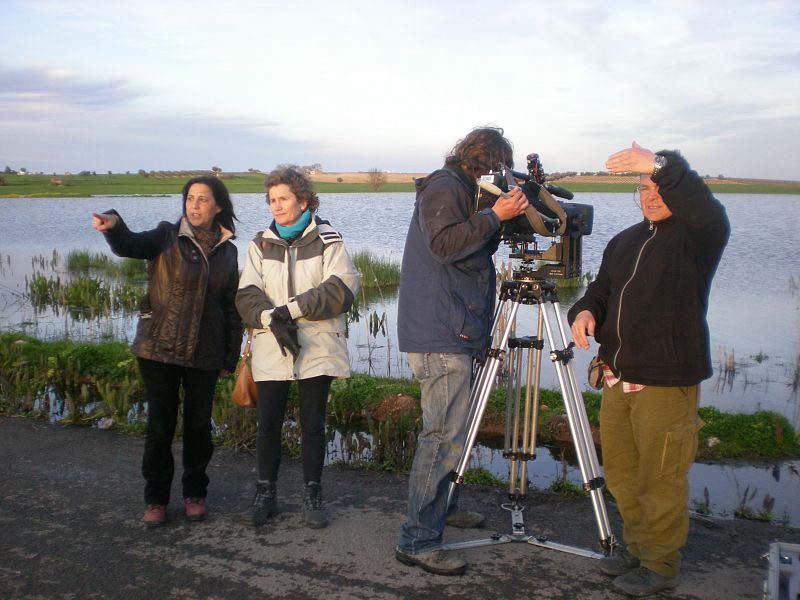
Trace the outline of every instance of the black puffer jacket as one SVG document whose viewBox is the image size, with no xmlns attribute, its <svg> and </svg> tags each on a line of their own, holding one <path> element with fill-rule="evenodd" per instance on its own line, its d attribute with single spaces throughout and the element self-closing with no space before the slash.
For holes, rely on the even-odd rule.
<svg viewBox="0 0 800 600">
<path fill-rule="evenodd" d="M 645 220 L 616 235 L 606 246 L 597 279 L 590 284 L 585 295 L 569 311 L 568 318 L 570 325 L 581 310 L 589 310 L 596 320 L 595 339 L 600 345 L 599 355 L 621 379 L 633 383 L 660 386 L 684 386 L 695 385 L 712 374 L 708 328 L 706 318 L 711 283 L 731 230 L 724 208 L 697 174 L 690 170 L 685 160 L 675 153 L 659 152 L 668 157 L 668 163 L 653 179 L 672 215 L 667 219 L 654 223 Z"/>
<path fill-rule="evenodd" d="M 195 240 L 191 228 L 183 217 L 178 223 L 161 222 L 154 230 L 137 233 L 131 232 L 116 211 L 107 211 L 119 218 L 119 224 L 105 234 L 112 251 L 119 256 L 147 259 L 148 290 L 140 305 L 140 316 L 132 349 L 135 356 L 165 363 L 208 370 L 226 369 L 232 373 L 238 360 L 242 338 L 241 320 L 235 307 L 235 298 L 238 285 L 238 255 L 236 246 L 231 242 L 232 234 L 223 227 L 220 241 L 206 257 Z"/>
</svg>

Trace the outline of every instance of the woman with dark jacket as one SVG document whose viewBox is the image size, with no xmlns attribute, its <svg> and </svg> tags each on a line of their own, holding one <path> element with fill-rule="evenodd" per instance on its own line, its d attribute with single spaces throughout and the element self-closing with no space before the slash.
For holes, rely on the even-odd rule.
<svg viewBox="0 0 800 600">
<path fill-rule="evenodd" d="M 258 233 L 249 245 L 236 300 L 237 307 L 245 323 L 254 329 L 252 349 L 252 370 L 258 391 L 257 480 L 254 502 L 247 519 L 254 525 L 262 525 L 277 509 L 276 483 L 281 456 L 281 435 L 290 384 L 295 379 L 298 383 L 299 415 L 301 430 L 301 458 L 304 481 L 303 511 L 306 525 L 313 528 L 325 527 L 327 523 L 322 504 L 321 474 L 325 455 L 325 417 L 328 394 L 333 378 L 349 376 L 349 364 L 345 339 L 345 313 L 351 305 L 360 285 L 360 277 L 347 252 L 341 236 L 326 222 L 315 215 L 319 201 L 306 176 L 290 167 L 272 171 L 266 178 L 267 202 L 274 221 L 267 229 Z"/>
<path fill-rule="evenodd" d="M 161 221 L 155 229 L 138 233 L 130 231 L 116 210 L 93 215 L 92 227 L 104 234 L 113 252 L 119 256 L 147 259 L 148 287 L 140 306 L 140 316 L 132 350 L 138 361 L 148 404 L 146 433 L 142 472 L 146 481 L 144 494 L 146 506 L 143 521 L 150 528 L 166 523 L 174 465 L 171 448 L 176 426 L 181 386 L 184 390 L 183 411 L 183 471 L 182 482 L 185 517 L 192 522 L 206 518 L 205 500 L 209 481 L 206 469 L 212 455 L 211 412 L 217 378 L 235 370 L 241 346 L 242 327 L 235 305 L 238 276 L 237 247 L 233 244 L 235 215 L 228 191 L 218 178 L 204 176 L 190 179 L 182 190 L 183 214 L 176 223 Z"/>
</svg>

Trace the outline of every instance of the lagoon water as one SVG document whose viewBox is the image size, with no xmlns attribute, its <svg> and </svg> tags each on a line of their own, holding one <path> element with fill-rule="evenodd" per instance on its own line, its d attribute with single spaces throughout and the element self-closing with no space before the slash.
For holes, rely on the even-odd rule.
<svg viewBox="0 0 800 600">
<path fill-rule="evenodd" d="M 800 262 L 797 257 L 798 224 L 800 220 L 800 195 L 719 194 L 731 221 L 732 235 L 712 287 L 709 314 L 715 374 L 703 384 L 701 402 L 728 412 L 774 411 L 787 417 L 800 430 Z M 90 228 L 90 212 L 116 208 L 133 230 L 151 229 L 160 220 L 176 220 L 180 213 L 181 201 L 178 195 L 162 197 L 108 197 L 53 199 L 0 199 L 0 330 L 20 329 L 42 338 L 68 336 L 92 339 L 107 336 L 130 339 L 136 315 L 113 315 L 98 321 L 75 321 L 64 315 L 35 311 L 25 297 L 25 278 L 35 270 L 48 274 L 42 263 L 50 260 L 55 250 L 62 259 L 57 271 L 63 274 L 63 259 L 70 250 L 108 251 L 104 239 Z M 341 231 L 350 251 L 367 250 L 400 263 L 414 200 L 413 193 L 377 193 L 361 194 L 322 194 L 319 214 Z M 374 335 L 365 319 L 350 324 L 349 348 L 353 370 L 398 376 L 410 375 L 403 356 L 396 349 L 396 291 L 384 290 L 361 311 L 386 315 L 387 332 Z M 605 245 L 614 234 L 642 218 L 631 194 L 607 193 L 578 193 L 573 201 L 594 206 L 594 233 L 584 238 L 583 271 L 596 274 Z M 239 222 L 237 231 L 241 265 L 248 241 L 270 222 L 263 194 L 237 194 L 233 196 Z M 752 468 L 766 473 L 765 480 L 783 479 L 785 503 L 777 502 L 774 513 L 787 512 L 794 523 L 800 523 L 800 511 L 790 499 L 800 497 L 800 479 L 793 464 Z M 535 309 L 523 306 L 517 320 L 519 334 L 531 334 L 535 325 Z M 704 465 L 696 465 L 691 474 L 696 479 L 691 496 L 697 499 L 710 475 L 697 473 Z M 578 352 L 573 365 L 580 382 L 592 351 Z M 560 289 L 562 313 L 570 307 L 582 290 Z M 543 386 L 558 388 L 555 378 L 546 365 L 543 370 Z M 738 480 L 728 494 L 740 495 L 748 482 Z M 498 265 L 508 262 L 506 249 L 502 245 L 497 256 Z M 35 267 L 33 257 L 43 257 Z M 553 461 L 542 469 L 553 470 Z M 773 488 L 765 482 L 761 491 Z M 712 503 L 718 500 L 712 490 Z"/>
<path fill-rule="evenodd" d="M 725 411 L 749 413 L 761 409 L 776 411 L 800 428 L 798 385 L 800 366 L 800 262 L 797 258 L 797 230 L 800 219 L 800 196 L 719 194 L 732 222 L 732 235 L 712 288 L 709 314 L 715 375 L 703 384 L 702 403 Z M 175 220 L 180 212 L 180 196 L 162 197 L 105 197 L 66 199 L 0 199 L 0 328 L 5 330 L 22 327 L 41 338 L 62 335 L 89 337 L 113 334 L 123 338 L 130 335 L 135 316 L 115 315 L 106 322 L 75 323 L 44 313 L 36 314 L 24 300 L 24 277 L 33 271 L 32 256 L 51 257 L 55 249 L 63 258 L 70 249 L 108 250 L 103 238 L 90 228 L 90 212 L 116 208 L 134 231 L 153 227 L 159 219 Z M 372 194 L 322 194 L 320 214 L 340 230 L 351 252 L 365 249 L 400 263 L 408 221 L 414 205 L 412 193 Z M 351 324 L 350 357 L 354 370 L 408 376 L 408 368 L 395 349 L 396 291 L 384 289 L 382 299 L 369 301 L 370 309 L 387 316 L 388 335 L 372 337 L 364 323 Z M 595 206 L 594 233 L 584 238 L 584 271 L 596 274 L 605 245 L 612 235 L 641 218 L 630 194 L 590 193 L 576 195 L 575 201 Z M 249 240 L 269 223 L 262 194 L 233 195 L 238 217 L 238 244 L 241 262 Z M 517 320 L 521 334 L 529 333 L 535 321 L 535 309 L 523 307 Z M 562 310 L 569 309 L 581 290 L 560 289 Z M 581 375 L 592 350 L 577 353 L 574 370 Z M 545 370 L 545 384 L 556 387 L 555 378 Z M 507 262 L 504 246 L 500 248 L 497 264 Z"/>
</svg>

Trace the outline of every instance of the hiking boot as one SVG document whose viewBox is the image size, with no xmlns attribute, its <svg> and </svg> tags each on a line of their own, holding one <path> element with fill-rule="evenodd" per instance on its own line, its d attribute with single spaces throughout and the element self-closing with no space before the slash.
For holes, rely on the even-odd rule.
<svg viewBox="0 0 800 600">
<path fill-rule="evenodd" d="M 165 524 L 167 520 L 167 506 L 162 504 L 148 504 L 145 511 L 142 519 L 145 525 L 149 528 L 154 528 Z"/>
<path fill-rule="evenodd" d="M 277 495 L 276 482 L 266 481 L 258 481 L 256 484 L 256 490 L 252 505 L 246 515 L 246 520 L 254 526 L 259 526 L 265 524 L 270 517 L 277 512 Z"/>
<path fill-rule="evenodd" d="M 465 572 L 467 565 L 464 560 L 456 556 L 451 555 L 442 550 L 437 550 L 416 554 L 410 554 L 397 547 L 395 551 L 395 556 L 398 561 L 404 564 L 412 566 L 418 566 L 428 572 L 441 575 L 460 575 Z"/>
<path fill-rule="evenodd" d="M 623 575 L 638 568 L 640 564 L 639 559 L 628 552 L 627 549 L 623 549 L 621 552 L 604 557 L 599 560 L 598 567 L 600 571 L 609 576 L 615 576 Z"/>
<path fill-rule="evenodd" d="M 678 584 L 679 576 L 668 577 L 664 576 L 644 567 L 639 567 L 638 569 L 617 577 L 612 581 L 615 588 L 631 596 L 638 597 L 642 597 L 647 596 L 668 588 L 675 588 Z"/>
<path fill-rule="evenodd" d="M 446 525 L 447 525 L 459 528 L 477 528 L 483 525 L 485 518 L 483 515 L 477 512 L 459 510 L 446 517 Z"/>
<path fill-rule="evenodd" d="M 189 497 L 184 499 L 185 518 L 189 521 L 200 521 L 205 520 L 207 515 L 205 498 L 193 497 Z"/>
<path fill-rule="evenodd" d="M 313 528 L 324 528 L 329 524 L 323 508 L 322 491 L 321 483 L 315 482 L 309 482 L 305 484 L 303 502 L 303 514 L 306 526 Z"/>
</svg>

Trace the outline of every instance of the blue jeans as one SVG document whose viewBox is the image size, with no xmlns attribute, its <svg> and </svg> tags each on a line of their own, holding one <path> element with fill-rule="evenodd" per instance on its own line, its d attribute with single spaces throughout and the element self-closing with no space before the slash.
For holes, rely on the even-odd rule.
<svg viewBox="0 0 800 600">
<path fill-rule="evenodd" d="M 472 368 L 472 358 L 466 354 L 436 353 L 408 353 L 408 361 L 412 371 L 420 383 L 423 418 L 422 430 L 419 434 L 409 482 L 408 510 L 406 520 L 402 527 L 398 547 L 408 554 L 418 554 L 431 551 L 442 545 L 442 539 L 447 513 L 455 510 L 455 506 L 447 507 L 448 490 L 466 439 L 466 424 Z"/>
</svg>

